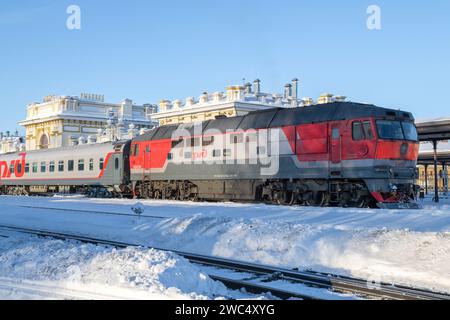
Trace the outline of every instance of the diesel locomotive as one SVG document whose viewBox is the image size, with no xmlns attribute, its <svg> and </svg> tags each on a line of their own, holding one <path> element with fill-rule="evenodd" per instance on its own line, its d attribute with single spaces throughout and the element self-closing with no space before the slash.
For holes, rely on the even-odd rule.
<svg viewBox="0 0 450 320">
<path fill-rule="evenodd" d="M 415 208 L 414 191 L 419 144 L 413 115 L 408 112 L 352 102 L 333 102 L 309 107 L 267 109 L 231 118 L 221 118 L 195 123 L 161 126 L 131 140 L 97 144 L 80 145 L 75 147 L 15 153 L 0 156 L 0 193 L 5 194 L 22 195 L 64 192 L 85 192 L 93 197 L 128 197 L 201 201 L 249 201 L 290 205 L 401 208 Z"/>
</svg>

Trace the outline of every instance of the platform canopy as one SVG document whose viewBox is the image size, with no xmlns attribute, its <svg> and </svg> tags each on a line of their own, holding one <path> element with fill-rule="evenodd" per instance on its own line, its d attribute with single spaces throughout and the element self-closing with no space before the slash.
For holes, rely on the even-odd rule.
<svg viewBox="0 0 450 320">
<path fill-rule="evenodd" d="M 431 142 L 433 146 L 432 152 L 424 151 L 419 154 L 418 164 L 427 166 L 432 164 L 434 167 L 434 191 L 435 193 L 434 200 L 439 203 L 438 176 L 438 164 L 440 163 L 443 165 L 450 164 L 450 150 L 442 150 L 438 151 L 438 143 L 444 141 L 450 140 L 450 116 L 445 118 L 441 118 L 423 121 L 416 121 L 416 125 L 418 132 L 419 142 Z M 427 174 L 427 169 L 424 173 Z M 426 188 L 428 191 L 428 186 Z"/>
<path fill-rule="evenodd" d="M 419 136 L 419 140 L 424 142 L 429 141 L 435 141 L 450 140 L 450 118 L 439 118 L 441 119 L 436 119 L 424 121 L 416 121 L 416 124 Z"/>
</svg>

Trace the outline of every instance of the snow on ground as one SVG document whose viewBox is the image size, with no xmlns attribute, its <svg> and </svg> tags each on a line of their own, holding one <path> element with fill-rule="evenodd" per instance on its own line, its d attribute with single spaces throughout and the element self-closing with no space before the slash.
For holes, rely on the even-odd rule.
<svg viewBox="0 0 450 320">
<path fill-rule="evenodd" d="M 120 250 L 70 241 L 52 240 L 26 236 L 16 236 L 8 238 L 0 238 L 0 299 L 62 299 L 194 299 L 247 298 L 254 297 L 226 289 L 222 283 L 213 280 L 191 263 L 175 254 L 152 249 L 130 248 Z"/>
<path fill-rule="evenodd" d="M 163 201 L 141 201 L 146 211 L 142 214 L 154 217 L 124 216 L 24 208 L 20 206 L 35 206 L 132 214 L 131 207 L 137 203 L 133 200 L 103 200 L 74 197 L 33 198 L 0 197 L 0 224 L 6 224 L 87 235 L 119 241 L 169 249 L 223 257 L 291 268 L 310 269 L 364 278 L 372 280 L 405 284 L 450 292 L 450 201 L 444 199 L 442 204 L 436 205 L 427 200 L 422 210 L 383 210 L 328 208 L 283 207 L 254 204 L 210 203 L 194 203 Z"/>
</svg>

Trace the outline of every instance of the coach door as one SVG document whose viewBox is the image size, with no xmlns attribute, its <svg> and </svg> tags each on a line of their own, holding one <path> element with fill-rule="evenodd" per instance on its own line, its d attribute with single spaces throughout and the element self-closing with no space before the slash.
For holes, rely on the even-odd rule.
<svg viewBox="0 0 450 320">
<path fill-rule="evenodd" d="M 330 175 L 333 179 L 333 177 L 341 177 L 342 173 L 342 131 L 341 133 L 342 128 L 339 123 L 335 123 L 330 125 L 331 132 L 330 155 Z"/>
</svg>

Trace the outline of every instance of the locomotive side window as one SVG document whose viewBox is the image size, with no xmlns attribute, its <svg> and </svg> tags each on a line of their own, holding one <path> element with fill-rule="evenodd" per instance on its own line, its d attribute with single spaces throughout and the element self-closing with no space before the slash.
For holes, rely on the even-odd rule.
<svg viewBox="0 0 450 320">
<path fill-rule="evenodd" d="M 39 163 L 35 162 L 34 161 L 32 171 L 33 173 L 37 173 L 38 171 L 38 164 Z"/>
<path fill-rule="evenodd" d="M 53 161 L 51 161 L 49 165 L 49 172 L 55 172 L 55 162 Z"/>
<path fill-rule="evenodd" d="M 136 156 L 136 146 L 138 146 L 134 144 L 132 145 L 131 146 L 130 152 L 131 156 Z"/>
<path fill-rule="evenodd" d="M 30 169 L 30 165 L 31 164 L 27 163 L 25 165 L 25 173 L 29 173 Z"/>
<path fill-rule="evenodd" d="M 353 122 L 352 132 L 352 136 L 354 141 L 359 141 L 364 140 L 364 134 L 362 124 L 361 122 Z"/>
<path fill-rule="evenodd" d="M 119 168 L 120 162 L 119 164 L 119 159 L 117 158 L 115 158 L 115 169 L 118 170 Z"/>
<path fill-rule="evenodd" d="M 134 155 L 137 156 L 139 155 L 139 145 L 135 145 L 135 151 Z M 101 169 L 103 169 L 102 167 Z"/>
<path fill-rule="evenodd" d="M 99 169 L 102 170 L 104 169 L 104 158 L 100 158 L 99 163 Z"/>
<path fill-rule="evenodd" d="M 74 171 L 74 160 L 69 160 L 68 163 L 68 171 Z"/>
<path fill-rule="evenodd" d="M 84 171 L 84 160 L 80 159 L 79 161 L 78 159 L 78 171 Z"/>
<path fill-rule="evenodd" d="M 59 172 L 63 172 L 64 170 L 64 161 L 59 161 L 58 164 L 58 170 Z"/>
<path fill-rule="evenodd" d="M 169 160 L 169 161 L 173 159 L 173 154 L 172 153 L 168 153 L 167 159 Z"/>
<path fill-rule="evenodd" d="M 41 173 L 45 173 L 46 171 L 46 162 L 41 162 Z"/>
<path fill-rule="evenodd" d="M 366 139 L 371 140 L 374 138 L 374 137 L 371 124 L 370 121 L 365 121 L 363 122 L 363 126 L 365 137 Z"/>
<path fill-rule="evenodd" d="M 89 171 L 93 171 L 94 169 L 94 159 L 91 158 L 89 161 Z"/>
<path fill-rule="evenodd" d="M 340 137 L 340 132 L 339 128 L 333 128 L 332 133 L 332 139 L 339 139 Z"/>
</svg>

